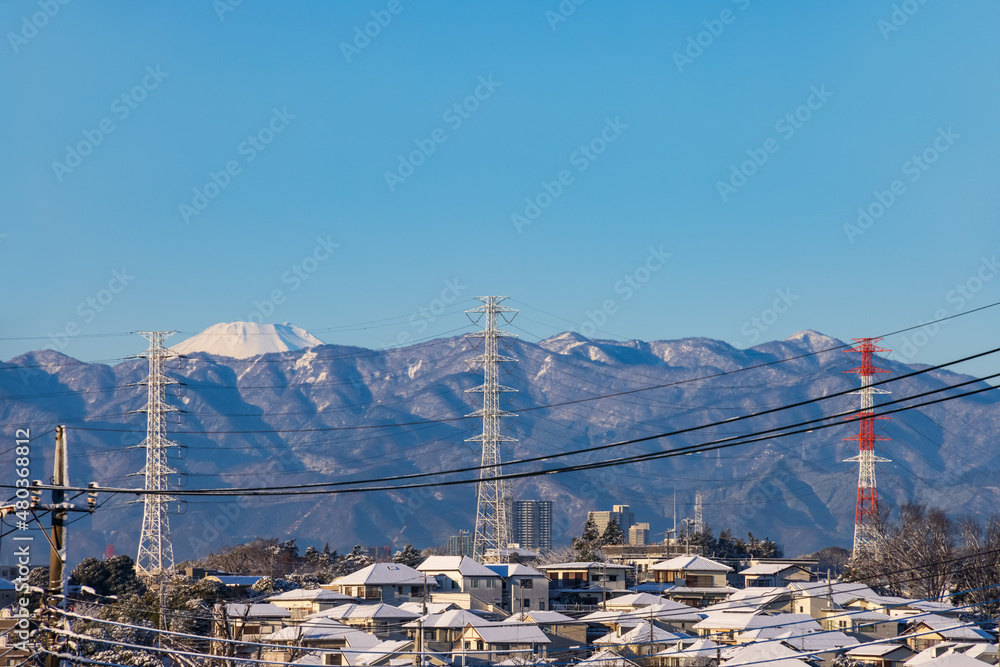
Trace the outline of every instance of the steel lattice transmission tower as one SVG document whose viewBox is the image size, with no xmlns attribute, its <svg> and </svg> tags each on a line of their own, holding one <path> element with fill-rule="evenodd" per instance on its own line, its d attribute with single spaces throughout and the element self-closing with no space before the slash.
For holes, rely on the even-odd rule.
<svg viewBox="0 0 1000 667">
<path fill-rule="evenodd" d="M 470 368 L 482 367 L 484 379 L 482 384 L 466 391 L 482 394 L 482 408 L 467 416 L 482 418 L 482 434 L 466 440 L 480 443 L 482 453 L 480 479 L 477 485 L 477 509 L 472 558 L 484 561 L 489 553 L 491 559 L 500 562 L 506 561 L 506 551 L 511 541 L 512 494 L 509 482 L 501 479 L 501 448 L 511 447 L 517 440 L 501 433 L 504 419 L 512 419 L 516 416 L 500 408 L 501 395 L 516 393 L 514 389 L 501 385 L 499 379 L 501 365 L 517 363 L 515 358 L 500 353 L 501 340 L 517 337 L 497 328 L 501 317 L 508 325 L 517 314 L 517 310 L 499 304 L 509 297 L 503 296 L 475 297 L 485 305 L 466 311 L 474 325 L 484 320 L 484 329 L 466 337 L 482 339 L 482 354 L 469 361 Z"/>
<path fill-rule="evenodd" d="M 889 438 L 875 434 L 874 425 L 876 419 L 890 419 L 886 416 L 873 417 L 874 395 L 890 393 L 871 386 L 876 374 L 889 371 L 873 366 L 874 354 L 890 351 L 874 345 L 882 338 L 855 338 L 857 345 L 846 352 L 861 353 L 861 365 L 845 372 L 858 374 L 861 385 L 860 390 L 852 393 L 860 395 L 860 411 L 849 418 L 858 418 L 859 431 L 857 435 L 844 439 L 859 441 L 859 454 L 845 462 L 857 462 L 859 470 L 853 550 L 852 557 L 856 557 L 863 552 L 874 553 L 878 545 L 878 533 L 879 509 L 877 492 L 875 463 L 890 461 L 875 455 L 875 442 L 889 440 Z"/>
<path fill-rule="evenodd" d="M 167 448 L 177 445 L 166 438 L 165 414 L 178 409 L 167 404 L 165 400 L 165 386 L 177 383 L 164 373 L 164 362 L 177 354 L 163 347 L 164 339 L 177 332 L 136 332 L 150 340 L 149 351 L 136 356 L 149 358 L 149 375 L 136 385 L 147 385 L 148 400 L 145 407 L 137 411 L 147 413 L 147 436 L 139 446 L 146 449 L 146 462 L 142 470 L 136 474 L 145 476 L 144 490 L 164 491 L 168 488 L 168 475 L 177 472 L 167 465 Z M 157 494 L 145 494 L 143 498 L 144 510 L 141 534 L 135 567 L 137 574 L 150 578 L 159 578 L 173 571 L 174 561 L 168 521 L 168 502 L 176 499 L 170 496 Z"/>
</svg>

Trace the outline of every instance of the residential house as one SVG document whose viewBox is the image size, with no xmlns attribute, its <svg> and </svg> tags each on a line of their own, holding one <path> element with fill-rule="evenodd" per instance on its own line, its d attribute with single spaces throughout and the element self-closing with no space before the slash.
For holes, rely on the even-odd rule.
<svg viewBox="0 0 1000 667">
<path fill-rule="evenodd" d="M 782 614 L 774 615 L 768 612 L 752 609 L 734 609 L 706 613 L 706 618 L 693 626 L 700 636 L 712 638 L 716 643 L 733 645 L 739 643 L 737 636 L 750 630 L 769 628 L 781 628 L 788 629 L 798 627 L 820 629 L 814 620 L 807 615 L 793 614 Z"/>
<path fill-rule="evenodd" d="M 436 602 L 454 602 L 467 609 L 476 609 L 491 610 L 500 609 L 503 598 L 502 578 L 499 574 L 467 556 L 430 556 L 416 568 L 422 573 L 434 579 L 439 587 L 432 597 Z"/>
<path fill-rule="evenodd" d="M 265 661 L 280 663 L 296 661 L 311 649 L 322 649 L 326 651 L 333 649 L 346 650 L 350 653 L 358 653 L 370 650 L 381 641 L 375 636 L 345 625 L 333 619 L 318 616 L 304 621 L 300 625 L 289 626 L 260 638 L 263 643 L 284 646 L 265 649 L 260 657 Z M 342 652 L 329 652 L 320 657 L 323 665 L 346 665 L 350 663 Z"/>
<path fill-rule="evenodd" d="M 902 667 L 911 658 L 915 655 L 914 651 L 906 644 L 891 642 L 884 643 L 866 643 L 847 651 L 846 655 L 851 661 L 872 667 Z"/>
<path fill-rule="evenodd" d="M 539 626 L 550 639 L 556 637 L 564 639 L 572 645 L 586 644 L 587 623 L 581 619 L 575 619 L 555 611 L 545 611 L 533 610 L 513 615 L 502 622 L 507 623 L 533 623 Z"/>
<path fill-rule="evenodd" d="M 667 601 L 665 598 L 647 593 L 632 593 L 607 599 L 601 606 L 605 610 L 633 611 L 642 608 L 660 604 Z"/>
<path fill-rule="evenodd" d="M 733 571 L 730 567 L 704 557 L 687 555 L 677 557 L 655 564 L 648 569 L 653 578 L 653 583 L 664 586 L 662 596 L 695 607 L 703 607 L 721 601 L 737 590 L 729 586 L 727 580 L 727 573 Z"/>
<path fill-rule="evenodd" d="M 810 569 L 799 565 L 788 563 L 758 563 L 738 573 L 743 577 L 745 588 L 758 587 L 786 587 L 793 581 L 801 581 L 808 582 L 814 579 Z"/>
<path fill-rule="evenodd" d="M 914 651 L 920 652 L 928 648 L 944 642 L 977 643 L 989 643 L 994 639 L 990 634 L 972 624 L 962 622 L 958 620 L 933 614 L 929 614 L 912 620 L 900 635 Z"/>
<path fill-rule="evenodd" d="M 835 605 L 823 609 L 827 616 L 820 619 L 822 626 L 829 631 L 839 631 L 857 635 L 865 640 L 886 639 L 897 637 L 899 633 L 899 622 L 885 613 L 873 611 L 867 611 L 850 607 L 844 608 Z"/>
<path fill-rule="evenodd" d="M 321 588 L 364 600 L 390 602 L 403 602 L 423 599 L 424 589 L 431 591 L 438 585 L 432 577 L 426 577 L 420 572 L 404 564 L 390 563 L 375 563 L 355 572 L 338 578 Z"/>
<path fill-rule="evenodd" d="M 292 614 L 289 610 L 270 603 L 262 604 L 231 603 L 215 605 L 213 617 L 213 637 L 254 642 L 259 641 L 261 637 L 279 630 L 290 624 Z"/>
<path fill-rule="evenodd" d="M 494 572 L 501 577 L 502 607 L 510 613 L 519 613 L 531 610 L 546 610 L 549 603 L 549 581 L 545 574 L 533 568 L 520 564 L 498 564 L 485 566 L 490 570 Z"/>
<path fill-rule="evenodd" d="M 649 656 L 666 649 L 668 645 L 681 641 L 693 638 L 686 634 L 669 631 L 661 628 L 651 622 L 641 623 L 625 632 L 613 631 L 595 641 L 594 645 L 614 647 L 621 652 L 636 656 L 644 655 Z"/>
<path fill-rule="evenodd" d="M 419 614 L 384 603 L 379 603 L 374 605 L 356 604 L 348 604 L 335 607 L 307 616 L 306 620 L 330 619 L 374 635 L 382 640 L 395 633 L 401 633 L 403 624 L 418 618 Z"/>
<path fill-rule="evenodd" d="M 602 562 L 570 562 L 545 565 L 538 568 L 546 574 L 550 581 L 550 588 L 556 589 L 593 588 L 610 591 L 627 591 L 626 575 L 630 568 L 628 566 Z"/>
<path fill-rule="evenodd" d="M 742 609 L 751 608 L 774 613 L 792 613 L 792 591 L 785 587 L 758 587 L 739 589 L 731 594 L 724 600 L 704 608 L 704 611 L 710 611 L 741 608 Z"/>
<path fill-rule="evenodd" d="M 326 610 L 335 606 L 358 601 L 358 599 L 347 595 L 322 588 L 316 589 L 296 589 L 268 597 L 266 601 L 277 606 L 287 609 L 291 614 L 290 620 L 294 622 L 302 619 L 311 614 Z"/>
<path fill-rule="evenodd" d="M 744 644 L 728 649 L 722 653 L 723 660 L 722 667 L 739 667 L 743 665 L 758 665 L 765 664 L 769 667 L 817 667 L 818 659 L 790 648 L 780 643 L 769 642 L 761 643 Z"/>
<path fill-rule="evenodd" d="M 407 622 L 401 628 L 420 646 L 419 634 L 422 630 L 426 650 L 434 652 L 450 652 L 458 645 L 465 628 L 470 625 L 487 625 L 489 621 L 467 610 L 459 609 L 438 613 L 428 614 L 420 619 Z"/>
<path fill-rule="evenodd" d="M 604 648 L 597 652 L 587 659 L 577 663 L 577 667 L 639 667 L 636 663 L 625 658 L 613 650 L 608 648 Z"/>
<path fill-rule="evenodd" d="M 921 651 L 906 661 L 906 667 L 923 667 L 924 663 L 928 663 L 951 654 L 959 654 L 993 665 L 997 664 L 998 650 L 997 644 L 981 642 L 942 642 Z"/>
<path fill-rule="evenodd" d="M 467 625 L 460 637 L 460 644 L 456 646 L 452 656 L 456 663 L 460 657 L 463 664 L 493 664 L 509 659 L 521 663 L 540 660 L 545 658 L 547 646 L 551 641 L 536 624 L 497 623 Z"/>
<path fill-rule="evenodd" d="M 722 646 L 707 638 L 691 638 L 689 639 L 681 640 L 667 647 L 655 655 L 657 667 L 692 667 L 697 664 L 701 665 L 710 660 L 718 660 Z"/>
</svg>

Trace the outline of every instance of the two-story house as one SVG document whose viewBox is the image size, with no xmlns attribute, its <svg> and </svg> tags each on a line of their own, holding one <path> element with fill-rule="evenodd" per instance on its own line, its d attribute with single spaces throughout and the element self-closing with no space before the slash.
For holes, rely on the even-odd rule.
<svg viewBox="0 0 1000 667">
<path fill-rule="evenodd" d="M 549 602 L 549 581 L 545 574 L 535 569 L 522 564 L 493 564 L 485 566 L 501 577 L 502 591 L 502 607 L 511 614 L 534 610 L 546 610 Z"/>
<path fill-rule="evenodd" d="M 501 575 L 467 556 L 430 556 L 417 567 L 418 571 L 434 580 L 438 586 L 432 597 L 437 602 L 454 602 L 463 608 L 490 610 L 501 608 L 503 599 L 503 585 Z"/>
<path fill-rule="evenodd" d="M 420 572 L 404 564 L 390 563 L 375 563 L 353 573 L 338 578 L 321 587 L 341 594 L 367 601 L 380 601 L 394 603 L 418 600 L 422 599 L 425 588 L 431 593 L 437 585 L 433 577 L 426 577 Z"/>
</svg>

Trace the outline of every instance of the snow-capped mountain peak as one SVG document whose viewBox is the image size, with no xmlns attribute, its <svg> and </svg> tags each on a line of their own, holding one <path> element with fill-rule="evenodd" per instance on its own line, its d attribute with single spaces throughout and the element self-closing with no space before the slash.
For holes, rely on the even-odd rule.
<svg viewBox="0 0 1000 667">
<path fill-rule="evenodd" d="M 203 352 L 216 355 L 244 359 L 268 353 L 300 350 L 322 345 L 322 341 L 300 328 L 288 323 L 278 324 L 263 324 L 238 321 L 230 323 L 220 323 L 209 327 L 200 333 L 172 347 L 172 350 L 180 354 L 189 354 L 195 352 Z"/>
</svg>

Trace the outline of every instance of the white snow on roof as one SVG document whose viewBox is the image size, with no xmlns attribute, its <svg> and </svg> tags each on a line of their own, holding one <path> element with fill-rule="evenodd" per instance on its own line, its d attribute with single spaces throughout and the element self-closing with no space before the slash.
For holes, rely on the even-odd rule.
<svg viewBox="0 0 1000 667">
<path fill-rule="evenodd" d="M 328 602 L 354 600 L 355 598 L 336 592 L 320 588 L 318 589 L 296 589 L 265 598 L 269 601 L 310 601 L 319 602 L 330 601 Z"/>
<path fill-rule="evenodd" d="M 489 569 L 502 577 L 518 576 L 519 577 L 545 577 L 545 574 L 535 569 L 522 564 L 491 564 L 485 566 Z"/>
<path fill-rule="evenodd" d="M 846 653 L 849 656 L 881 657 L 899 649 L 912 654 L 912 650 L 904 644 L 893 642 L 885 642 L 883 643 L 866 643 L 851 649 Z"/>
<path fill-rule="evenodd" d="M 463 576 L 500 578 L 497 573 L 467 556 L 429 556 L 416 568 L 421 572 L 427 573 L 434 572 L 458 572 Z"/>
<path fill-rule="evenodd" d="M 784 596 L 790 595 L 790 590 L 785 587 L 753 587 L 737 590 L 722 601 L 704 608 L 705 611 L 713 611 L 743 608 L 757 608 L 767 605 Z"/>
<path fill-rule="evenodd" d="M 536 624 L 518 624 L 490 623 L 492 624 L 473 626 L 474 631 L 488 644 L 547 644 L 551 641 Z"/>
<path fill-rule="evenodd" d="M 322 618 L 337 619 L 411 619 L 417 618 L 421 615 L 398 607 L 383 603 L 373 605 L 355 604 L 342 605 L 308 615 L 306 619 Z"/>
<path fill-rule="evenodd" d="M 679 556 L 656 564 L 648 568 L 652 571 L 676 571 L 683 570 L 695 572 L 729 572 L 733 569 L 725 565 L 701 556 Z"/>
<path fill-rule="evenodd" d="M 582 624 L 585 622 L 581 619 L 575 619 L 556 611 L 550 611 L 534 610 L 513 615 L 502 621 L 505 623 L 516 623 L 533 622 L 540 625 L 567 624 Z"/>
<path fill-rule="evenodd" d="M 248 618 L 265 618 L 272 617 L 285 618 L 290 616 L 290 611 L 282 607 L 272 604 L 249 604 L 249 613 L 247 613 L 248 604 L 234 603 L 226 604 L 226 613 L 230 621 L 242 619 L 245 614 Z"/>
<path fill-rule="evenodd" d="M 735 667 L 739 665 L 765 663 L 770 667 L 806 667 L 809 657 L 780 643 L 771 642 L 767 643 L 744 644 L 728 649 L 725 654 L 728 658 L 721 663 L 726 667 Z"/>
<path fill-rule="evenodd" d="M 906 661 L 907 667 L 916 667 L 947 654 L 958 653 L 991 664 L 996 661 L 998 645 L 982 642 L 941 642 L 918 653 Z"/>
<path fill-rule="evenodd" d="M 921 667 L 981 667 L 985 664 L 990 664 L 973 657 L 960 653 L 947 653 L 938 657 L 929 659 L 922 662 L 918 663 Z M 907 665 L 911 664 L 907 661 Z"/>
<path fill-rule="evenodd" d="M 916 629 L 922 624 L 948 640 L 969 641 L 989 641 L 993 638 L 986 632 L 977 627 L 973 627 L 966 624 L 962 624 L 954 619 L 943 617 L 933 613 L 911 620 L 910 629 Z"/>
<path fill-rule="evenodd" d="M 408 602 L 396 605 L 401 609 L 415 613 L 419 615 L 423 615 L 425 605 L 427 613 L 432 615 L 439 614 L 458 608 L 454 603 L 428 602 Z"/>
<path fill-rule="evenodd" d="M 537 568 L 544 571 L 553 570 L 579 570 L 586 569 L 590 570 L 613 569 L 630 569 L 626 566 L 594 561 L 595 562 L 568 562 L 542 565 Z"/>
<path fill-rule="evenodd" d="M 610 649 L 605 648 L 591 656 L 591 657 L 576 664 L 581 666 L 604 667 L 638 667 L 637 664 L 623 657 L 614 651 Z"/>
<path fill-rule="evenodd" d="M 201 352 L 222 356 L 244 359 L 268 353 L 292 351 L 323 345 L 322 341 L 300 328 L 288 323 L 278 324 L 265 324 L 239 321 L 212 325 L 200 333 L 172 347 L 172 351 L 182 354 Z"/>
<path fill-rule="evenodd" d="M 681 640 L 656 654 L 657 656 L 687 658 L 693 658 L 701 655 L 715 658 L 717 649 L 720 645 L 708 638 L 699 638 L 692 641 Z"/>
<path fill-rule="evenodd" d="M 418 571 L 404 564 L 390 563 L 375 563 L 353 573 L 334 580 L 330 585 L 347 586 L 415 585 L 423 585 L 425 576 Z M 437 586 L 437 582 L 428 576 L 427 581 L 429 586 Z"/>
<path fill-rule="evenodd" d="M 430 614 L 423 619 L 423 627 L 427 629 L 434 628 L 450 629 L 463 628 L 469 625 L 477 626 L 484 625 L 488 625 L 490 622 L 475 614 L 463 609 L 457 609 L 438 614 Z M 402 626 L 406 628 L 419 626 L 415 620 Z"/>
<path fill-rule="evenodd" d="M 692 637 L 684 633 L 675 633 L 664 630 L 654 625 L 652 627 L 652 638 L 650 631 L 651 626 L 646 623 L 636 626 L 631 630 L 619 636 L 616 632 L 611 632 L 595 641 L 594 644 L 611 645 L 626 645 L 642 643 L 665 643 L 681 641 Z"/>
<path fill-rule="evenodd" d="M 794 568 L 799 569 L 805 569 L 798 565 L 787 563 L 760 563 L 739 572 L 740 575 L 762 575 L 777 574 L 786 570 Z"/>
<path fill-rule="evenodd" d="M 662 603 L 666 601 L 664 598 L 646 593 L 634 593 L 611 598 L 604 603 L 605 608 L 618 607 L 642 607 L 654 605 Z"/>
</svg>

